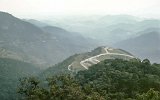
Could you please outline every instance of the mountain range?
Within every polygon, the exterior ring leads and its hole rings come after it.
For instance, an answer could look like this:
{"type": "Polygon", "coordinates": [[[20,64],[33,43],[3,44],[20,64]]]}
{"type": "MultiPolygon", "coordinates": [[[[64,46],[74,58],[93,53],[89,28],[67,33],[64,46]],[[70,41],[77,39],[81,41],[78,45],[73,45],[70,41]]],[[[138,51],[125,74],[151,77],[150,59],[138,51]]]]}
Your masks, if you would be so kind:
{"type": "Polygon", "coordinates": [[[69,30],[75,31],[79,31],[82,35],[88,37],[93,38],[100,42],[101,45],[107,45],[112,47],[121,48],[130,52],[138,57],[143,59],[147,58],[151,60],[151,62],[159,62],[160,60],[159,51],[160,45],[158,44],[160,39],[159,40],[159,36],[157,36],[160,32],[160,20],[156,19],[139,18],[134,16],[126,15],[109,15],[105,16],[90,16],[86,17],[86,16],[75,17],[59,18],[59,20],[56,19],[56,23],[54,23],[55,20],[46,22],[50,24],[60,26],[69,30]],[[68,20],[70,23],[69,25],[67,22],[68,20]]]}
{"type": "Polygon", "coordinates": [[[105,45],[109,45],[114,44],[118,42],[122,41],[126,39],[135,37],[140,34],[136,34],[138,33],[145,30],[153,28],[160,28],[160,20],[156,19],[152,19],[140,18],[134,16],[126,15],[108,15],[106,16],[74,16],[62,18],[59,18],[59,20],[53,18],[48,21],[42,21],[44,22],[61,27],[62,27],[71,31],[77,31],[81,33],[84,36],[96,39],[105,45]],[[69,25],[68,23],[69,21],[69,25]]]}
{"type": "MultiPolygon", "coordinates": [[[[94,41],[88,38],[85,38],[77,33],[73,32],[70,32],[58,27],[53,26],[49,26],[46,24],[44,24],[48,26],[39,26],[15,17],[12,15],[8,13],[4,12],[0,12],[0,91],[1,89],[0,96],[1,100],[15,100],[17,99],[16,90],[17,92],[18,80],[21,78],[33,75],[36,75],[42,71],[42,70],[39,69],[45,69],[52,65],[53,65],[76,53],[78,53],[89,50],[95,46],[94,41]],[[90,40],[92,41],[94,42],[90,42],[90,40]]],[[[38,24],[41,23],[40,21],[38,24]]]]}
{"type": "MultiPolygon", "coordinates": [[[[128,61],[137,60],[140,64],[139,58],[143,59],[146,58],[150,59],[153,63],[156,62],[160,63],[160,24],[160,20],[145,19],[141,19],[131,16],[122,15],[114,16],[107,16],[91,18],[78,20],[71,19],[67,21],[63,20],[62,26],[55,21],[55,23],[53,26],[53,22],[49,23],[32,19],[31,20],[25,19],[20,19],[8,13],[4,12],[0,12],[0,82],[0,98],[3,100],[11,100],[15,95],[16,88],[15,88],[18,84],[18,79],[27,76],[33,75],[37,75],[42,78],[45,78],[54,75],[65,74],[65,73],[73,75],[80,71],[85,71],[91,68],[92,66],[100,64],[107,59],[121,59],[123,61],[128,61]],[[103,46],[97,47],[100,45],[110,45],[108,46],[103,46]],[[115,49],[117,48],[123,48],[121,49],[115,49]]],[[[123,64],[118,64],[122,65],[123,68],[123,64]]]]}
{"type": "MultiPolygon", "coordinates": [[[[52,26],[46,26],[41,28],[37,26],[23,20],[19,19],[15,17],[10,14],[4,12],[0,12],[0,48],[11,53],[12,56],[15,55],[15,58],[16,59],[20,59],[20,60],[36,64],[45,67],[52,65],[63,60],[67,57],[72,55],[72,54],[84,51],[96,47],[95,43],[90,42],[88,38],[84,38],[84,37],[73,32],[69,32],[61,28],[52,26]]],[[[14,58],[14,57],[12,57],[10,58],[14,58]]],[[[2,52],[5,53],[7,52],[2,52]]],[[[9,57],[11,56],[6,56],[9,57]]]]}

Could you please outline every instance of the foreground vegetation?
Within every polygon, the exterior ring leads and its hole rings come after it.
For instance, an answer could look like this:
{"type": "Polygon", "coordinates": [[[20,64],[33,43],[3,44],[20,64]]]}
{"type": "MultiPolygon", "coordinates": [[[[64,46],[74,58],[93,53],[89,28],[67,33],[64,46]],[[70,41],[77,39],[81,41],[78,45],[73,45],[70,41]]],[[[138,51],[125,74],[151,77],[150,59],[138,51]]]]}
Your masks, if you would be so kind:
{"type": "Polygon", "coordinates": [[[100,63],[89,68],[89,70],[82,71],[78,72],[75,76],[65,75],[59,75],[48,78],[46,81],[39,82],[38,78],[33,77],[27,78],[22,78],[20,79],[20,83],[18,89],[18,93],[20,94],[21,98],[21,99],[32,100],[160,100],[160,64],[152,64],[146,59],[141,62],[141,61],[134,59],[130,61],[126,61],[118,59],[114,59],[116,60],[106,60],[100,63]]]}
{"type": "Polygon", "coordinates": [[[37,74],[38,71],[40,71],[39,68],[38,68],[32,64],[17,60],[10,59],[6,58],[0,58],[0,100],[14,100],[16,97],[16,91],[19,78],[33,75],[37,74]]]}

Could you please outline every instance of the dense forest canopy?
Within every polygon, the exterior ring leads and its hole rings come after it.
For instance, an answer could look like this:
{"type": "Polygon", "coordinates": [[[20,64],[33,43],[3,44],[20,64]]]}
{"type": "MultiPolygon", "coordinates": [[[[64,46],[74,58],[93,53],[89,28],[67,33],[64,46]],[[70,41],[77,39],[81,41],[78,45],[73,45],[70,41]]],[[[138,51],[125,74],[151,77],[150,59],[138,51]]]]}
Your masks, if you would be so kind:
{"type": "Polygon", "coordinates": [[[147,59],[140,61],[135,59],[128,61],[123,60],[119,59],[114,59],[116,60],[106,60],[95,65],[89,68],[89,70],[81,71],[77,73],[77,74],[73,76],[69,75],[57,75],[52,77],[48,77],[46,81],[39,81],[38,78],[31,77],[29,78],[22,78],[19,85],[18,89],[18,93],[20,93],[22,98],[28,100],[160,100],[160,64],[151,64],[149,60],[147,59]]]}
{"type": "Polygon", "coordinates": [[[14,100],[16,98],[16,94],[17,86],[19,78],[23,77],[27,77],[28,75],[28,77],[32,75],[36,75],[39,71],[40,73],[40,69],[36,66],[32,64],[17,60],[10,59],[6,58],[0,58],[0,100],[14,100]]]}

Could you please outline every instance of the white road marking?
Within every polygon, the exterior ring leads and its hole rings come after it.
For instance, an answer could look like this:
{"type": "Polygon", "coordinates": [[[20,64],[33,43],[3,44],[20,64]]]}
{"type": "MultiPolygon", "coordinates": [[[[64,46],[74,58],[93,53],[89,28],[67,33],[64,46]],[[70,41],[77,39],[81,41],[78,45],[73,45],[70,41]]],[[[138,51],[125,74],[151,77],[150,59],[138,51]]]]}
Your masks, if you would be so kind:
{"type": "Polygon", "coordinates": [[[68,70],[71,71],[70,66],[71,68],[71,63],[68,67],[68,70]]]}

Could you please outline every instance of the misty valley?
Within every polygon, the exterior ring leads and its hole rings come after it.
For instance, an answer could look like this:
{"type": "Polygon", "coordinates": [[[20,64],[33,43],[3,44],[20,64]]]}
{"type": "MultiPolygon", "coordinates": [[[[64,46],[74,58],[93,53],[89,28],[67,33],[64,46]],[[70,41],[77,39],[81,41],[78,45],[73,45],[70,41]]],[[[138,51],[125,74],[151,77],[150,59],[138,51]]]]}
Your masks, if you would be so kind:
{"type": "Polygon", "coordinates": [[[149,18],[141,18],[130,15],[121,15],[89,16],[88,17],[84,16],[67,16],[63,18],[41,20],[33,19],[25,19],[19,18],[7,12],[0,12],[0,100],[160,100],[160,20],[149,18]]]}

